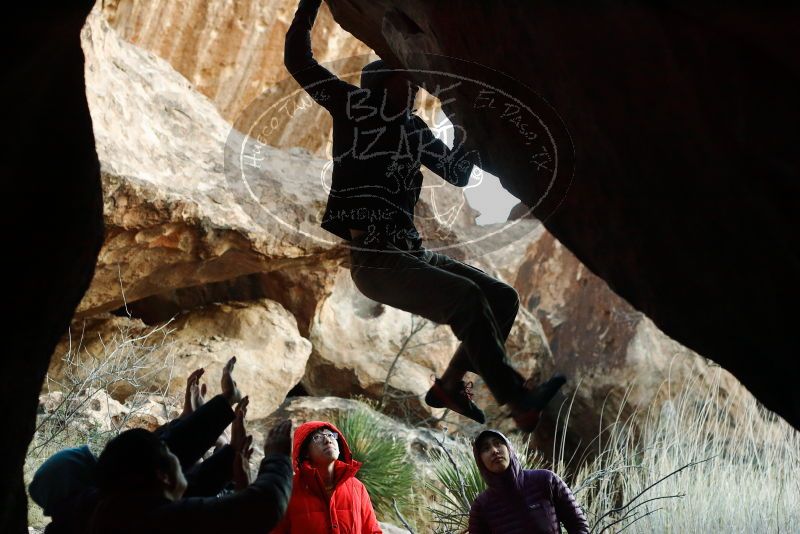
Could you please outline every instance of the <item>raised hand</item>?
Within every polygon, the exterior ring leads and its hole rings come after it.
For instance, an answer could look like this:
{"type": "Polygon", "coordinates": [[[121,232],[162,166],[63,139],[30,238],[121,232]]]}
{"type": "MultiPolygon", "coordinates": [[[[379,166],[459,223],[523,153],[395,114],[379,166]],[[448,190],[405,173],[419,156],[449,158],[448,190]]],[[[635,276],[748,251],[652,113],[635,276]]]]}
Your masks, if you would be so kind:
{"type": "Polygon", "coordinates": [[[246,417],[247,409],[249,402],[249,397],[244,397],[237,405],[234,411],[234,420],[231,426],[231,436],[230,443],[235,451],[241,451],[243,448],[243,444],[247,436],[244,421],[246,417]]]}
{"type": "Polygon", "coordinates": [[[204,383],[197,383],[192,386],[191,397],[192,408],[194,412],[205,403],[205,398],[207,391],[207,385],[204,383]]]}
{"type": "Polygon", "coordinates": [[[222,371],[221,386],[222,395],[228,401],[231,406],[241,401],[242,395],[238,388],[236,383],[232,376],[232,374],[236,361],[236,357],[234,356],[227,362],[222,371]]]}
{"type": "Polygon", "coordinates": [[[197,408],[203,404],[204,399],[205,385],[200,386],[200,379],[205,371],[203,368],[199,368],[191,373],[187,379],[184,400],[183,410],[179,417],[182,418],[187,416],[194,412],[197,408]]]}
{"type": "Polygon", "coordinates": [[[252,435],[248,435],[245,440],[242,452],[237,452],[234,460],[233,471],[233,480],[234,486],[237,491],[245,488],[252,483],[251,464],[251,459],[253,451],[252,443],[253,439],[252,435]]]}
{"type": "Polygon", "coordinates": [[[253,439],[252,435],[247,435],[244,423],[245,418],[249,401],[248,397],[244,397],[235,410],[235,417],[231,427],[231,445],[235,453],[232,476],[234,484],[236,490],[241,490],[248,486],[252,482],[250,465],[250,461],[253,453],[253,449],[252,445],[253,439]]]}
{"type": "Polygon", "coordinates": [[[292,444],[291,441],[291,434],[292,422],[289,420],[284,420],[272,428],[269,432],[265,442],[264,449],[265,455],[274,454],[280,454],[291,455],[292,444]]]}

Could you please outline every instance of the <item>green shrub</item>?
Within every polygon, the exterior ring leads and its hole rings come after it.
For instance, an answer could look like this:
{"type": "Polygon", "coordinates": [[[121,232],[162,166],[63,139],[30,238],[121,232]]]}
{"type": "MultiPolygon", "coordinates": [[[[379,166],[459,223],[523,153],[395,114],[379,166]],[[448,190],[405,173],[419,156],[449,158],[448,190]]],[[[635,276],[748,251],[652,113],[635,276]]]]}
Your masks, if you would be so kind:
{"type": "Polygon", "coordinates": [[[416,475],[413,463],[408,459],[405,443],[397,440],[381,422],[378,416],[364,405],[356,409],[339,416],[335,422],[350,446],[354,459],[364,463],[356,476],[366,487],[379,519],[396,521],[397,517],[393,505],[393,500],[397,502],[398,508],[406,519],[415,515],[413,508],[415,497],[414,487],[416,475]]]}

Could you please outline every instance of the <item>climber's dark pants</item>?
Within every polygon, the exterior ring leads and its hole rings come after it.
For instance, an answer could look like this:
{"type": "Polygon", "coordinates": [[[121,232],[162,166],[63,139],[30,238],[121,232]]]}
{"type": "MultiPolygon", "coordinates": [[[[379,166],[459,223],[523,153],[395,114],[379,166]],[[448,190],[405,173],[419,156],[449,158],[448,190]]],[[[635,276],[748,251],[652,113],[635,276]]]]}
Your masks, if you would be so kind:
{"type": "Polygon", "coordinates": [[[512,287],[493,278],[480,270],[448,257],[422,248],[407,250],[390,243],[365,245],[362,237],[352,240],[351,257],[351,276],[357,288],[370,299],[423,317],[436,323],[449,325],[461,342],[450,364],[450,368],[474,372],[481,376],[500,405],[515,400],[522,394],[524,380],[511,366],[506,356],[504,345],[515,319],[519,305],[518,295],[512,287]]]}

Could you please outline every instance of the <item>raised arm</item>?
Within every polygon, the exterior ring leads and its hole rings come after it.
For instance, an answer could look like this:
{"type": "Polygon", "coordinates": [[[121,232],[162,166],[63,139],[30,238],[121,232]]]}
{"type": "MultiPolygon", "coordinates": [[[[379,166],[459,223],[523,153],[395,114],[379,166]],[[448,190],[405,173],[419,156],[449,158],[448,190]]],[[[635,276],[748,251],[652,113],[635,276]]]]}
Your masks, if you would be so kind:
{"type": "MultiPolygon", "coordinates": [[[[214,397],[208,402],[203,403],[188,414],[156,430],[156,434],[160,436],[167,444],[171,451],[179,458],[183,470],[187,471],[214,445],[220,435],[234,419],[234,413],[230,406],[241,401],[242,396],[232,375],[237,358],[231,357],[223,368],[221,379],[221,386],[222,394],[214,397]]],[[[192,373],[187,381],[187,391],[193,385],[199,387],[198,379],[203,374],[201,369],[192,373]]]]}
{"type": "Polygon", "coordinates": [[[235,450],[229,445],[225,445],[198,465],[191,469],[186,475],[188,485],[183,497],[213,497],[222,491],[231,480],[233,463],[235,459],[235,450]]]}
{"type": "Polygon", "coordinates": [[[234,532],[242,534],[257,534],[270,531],[283,518],[291,494],[292,474],[290,457],[286,455],[267,455],[262,461],[257,478],[251,485],[233,495],[218,498],[214,497],[200,498],[184,498],[170,505],[162,507],[155,516],[149,519],[153,526],[148,532],[160,534],[179,532],[192,532],[196,534],[217,534],[221,532],[234,532]]]}
{"type": "Polygon", "coordinates": [[[448,182],[459,187],[463,187],[467,185],[473,169],[479,161],[478,151],[467,151],[464,147],[464,135],[459,127],[455,127],[453,149],[448,148],[446,144],[435,137],[423,120],[415,115],[413,118],[417,134],[420,136],[420,162],[432,171],[448,182]]]}
{"type": "Polygon", "coordinates": [[[219,498],[186,498],[160,508],[156,516],[149,519],[153,527],[147,531],[156,534],[182,532],[191,532],[195,534],[217,534],[221,532],[235,532],[239,534],[260,534],[270,531],[280,522],[287,508],[292,488],[291,445],[290,437],[291,423],[287,421],[271,429],[264,448],[265,456],[261,463],[257,478],[251,485],[233,495],[219,498]]]}
{"type": "Polygon", "coordinates": [[[314,59],[311,44],[311,31],[322,0],[300,0],[295,16],[286,34],[284,54],[284,63],[290,74],[308,93],[314,100],[332,113],[344,110],[347,104],[348,96],[352,91],[361,91],[359,88],[340,79],[334,74],[322,66],[314,59]]]}
{"type": "Polygon", "coordinates": [[[213,447],[218,437],[234,419],[234,413],[227,399],[222,395],[217,395],[186,417],[172,422],[166,426],[158,429],[156,433],[165,441],[170,449],[179,459],[183,470],[189,470],[202,456],[209,448],[213,447]]]}

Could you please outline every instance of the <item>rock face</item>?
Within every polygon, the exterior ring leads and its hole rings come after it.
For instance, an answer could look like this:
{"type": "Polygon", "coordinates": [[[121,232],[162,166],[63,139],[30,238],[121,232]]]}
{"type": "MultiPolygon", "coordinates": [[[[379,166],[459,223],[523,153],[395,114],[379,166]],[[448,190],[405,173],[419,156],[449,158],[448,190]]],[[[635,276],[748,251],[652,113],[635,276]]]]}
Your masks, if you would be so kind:
{"type": "Polygon", "coordinates": [[[162,397],[153,396],[124,404],[117,401],[104,390],[99,389],[79,392],[67,400],[63,391],[54,391],[40,396],[39,404],[45,418],[49,416],[62,417],[69,420],[69,430],[78,432],[85,435],[95,431],[102,433],[118,431],[129,428],[145,428],[152,431],[180,415],[176,406],[162,397]]]}
{"type": "MultiPolygon", "coordinates": [[[[282,97],[287,88],[298,88],[293,81],[287,83],[288,74],[283,65],[284,37],[298,3],[293,1],[256,0],[241,2],[194,0],[179,3],[164,1],[142,3],[131,0],[114,0],[104,3],[103,13],[123,38],[165,59],[201,93],[209,98],[228,122],[235,122],[256,98],[278,91],[282,97]]],[[[336,60],[336,71],[343,75],[359,72],[370,49],[343,30],[334,22],[327,8],[322,8],[312,36],[317,59],[324,63],[336,60]]],[[[323,154],[327,144],[328,135],[320,135],[316,130],[317,124],[323,132],[330,132],[331,119],[327,112],[318,106],[303,120],[283,123],[280,132],[276,132],[270,144],[283,147],[302,146],[318,154],[323,154]]]]}
{"type": "Polygon", "coordinates": [[[790,333],[797,322],[800,287],[794,283],[800,263],[800,238],[794,228],[800,227],[800,154],[797,150],[800,109],[794,104],[800,83],[790,73],[797,69],[797,34],[798,12],[795,8],[726,7],[710,3],[693,6],[634,7],[616,2],[588,11],[555,4],[505,6],[501,11],[475,0],[452,3],[329,0],[335,19],[394,66],[427,70],[417,78],[431,85],[452,74],[479,80],[487,68],[507,74],[530,89],[494,73],[489,86],[511,91],[508,98],[466,83],[452,90],[453,101],[443,110],[469,133],[468,145],[480,150],[487,169],[499,176],[504,186],[529,206],[550,232],[595,274],[674,339],[728,368],[767,406],[800,427],[800,392],[793,384],[799,370],[790,333]],[[527,104],[533,115],[521,112],[527,104]]]}
{"type": "Polygon", "coordinates": [[[504,267],[498,272],[519,291],[522,306],[537,316],[552,351],[555,369],[568,375],[568,382],[548,410],[548,417],[537,432],[538,442],[545,451],[554,434],[555,417],[559,417],[559,401],[573,402],[570,417],[569,446],[578,448],[578,443],[588,444],[596,436],[599,426],[612,423],[621,408],[623,420],[637,411],[644,412],[651,408],[658,409],[668,394],[686,388],[707,391],[718,388],[731,401],[730,412],[735,419],[738,405],[750,397],[732,375],[667,336],[649,319],[611,291],[607,284],[584,266],[537,221],[529,219],[519,222],[530,229],[527,240],[514,243],[487,256],[488,261],[504,267]]]}
{"type": "MultiPolygon", "coordinates": [[[[383,395],[383,383],[411,316],[391,309],[379,323],[354,308],[363,306],[346,273],[337,267],[345,251],[318,227],[318,216],[325,202],[324,190],[318,184],[327,164],[302,150],[285,151],[262,145],[254,148],[219,115],[210,101],[195,93],[189,83],[163,61],[120,39],[97,12],[92,15],[83,36],[87,55],[88,92],[103,171],[107,234],[92,287],[81,305],[81,316],[90,317],[119,307],[152,325],[184,312],[195,319],[220,302],[272,299],[281,303],[297,318],[300,334],[309,336],[317,347],[303,383],[313,393],[348,395],[361,393],[377,398],[383,395]],[[244,148],[259,164],[256,174],[248,174],[246,157],[238,161],[232,147],[244,148]],[[363,321],[353,330],[347,322],[361,314],[363,321]],[[139,121],[129,125],[124,119],[136,112],[139,121]],[[337,285],[340,280],[336,298],[327,298],[337,285]]],[[[427,346],[410,348],[393,372],[388,394],[410,405],[403,408],[427,416],[431,413],[418,401],[429,385],[431,375],[440,373],[454,350],[454,338],[447,327],[431,328],[423,336],[427,346]]],[[[417,223],[424,234],[442,245],[458,242],[457,228],[472,226],[477,213],[467,205],[462,192],[426,175],[417,223]]],[[[209,333],[220,329],[209,323],[209,333]]]]}
{"type": "Polygon", "coordinates": [[[318,261],[300,265],[290,264],[290,268],[241,276],[228,280],[166,291],[128,304],[126,308],[134,316],[140,318],[148,324],[157,324],[165,321],[182,312],[199,308],[214,303],[232,301],[249,301],[268,298],[280,303],[295,317],[301,335],[308,337],[310,326],[320,304],[332,290],[335,276],[340,261],[321,256],[318,261]]]}
{"type": "Polygon", "coordinates": [[[7,238],[6,271],[11,280],[4,301],[10,311],[3,357],[0,361],[0,403],[10,408],[4,416],[4,429],[0,437],[0,533],[26,534],[28,507],[23,481],[23,467],[27,449],[35,430],[38,399],[51,353],[68,326],[75,309],[90,281],[103,236],[99,168],[85,94],[84,61],[78,36],[93,1],[18,4],[4,14],[0,27],[3,56],[3,82],[0,88],[1,100],[6,103],[5,118],[12,127],[4,128],[0,137],[1,177],[10,202],[2,211],[2,226],[11,230],[7,238]]]}
{"type": "MultiPolygon", "coordinates": [[[[433,382],[433,377],[441,375],[456,349],[458,341],[448,326],[435,324],[416,316],[381,304],[364,297],[354,286],[348,270],[342,268],[337,275],[332,293],[322,304],[311,328],[310,338],[314,347],[303,381],[304,388],[313,395],[335,395],[344,397],[359,394],[375,399],[385,397],[387,409],[409,420],[425,419],[442,415],[442,411],[429,408],[422,399],[433,382]]],[[[510,359],[523,376],[538,379],[553,366],[547,343],[537,319],[523,310],[513,328],[507,344],[510,359]]],[[[486,407],[489,420],[499,423],[503,416],[480,378],[471,376],[475,383],[476,401],[486,407]]],[[[451,414],[461,427],[470,427],[469,420],[451,414]]]]}
{"type": "Polygon", "coordinates": [[[215,283],[258,272],[267,272],[287,267],[301,268],[341,254],[334,240],[324,235],[316,219],[324,206],[324,191],[315,185],[325,163],[302,152],[286,152],[261,145],[257,146],[263,166],[247,176],[249,190],[243,186],[243,174],[232,150],[240,136],[220,116],[210,101],[194,92],[188,82],[162,60],[120,39],[95,11],[83,32],[83,43],[87,58],[87,91],[102,168],[107,234],[91,288],[79,308],[84,315],[115,309],[125,303],[178,289],[215,283]]]}
{"type": "MultiPolygon", "coordinates": [[[[325,196],[318,181],[327,164],[301,150],[284,151],[261,145],[249,154],[262,162],[255,176],[243,172],[246,162],[231,166],[230,147],[242,141],[210,103],[163,61],[119,39],[98,15],[92,17],[83,40],[88,52],[89,93],[104,173],[108,234],[94,283],[82,306],[84,317],[121,306],[126,298],[131,314],[152,325],[176,315],[195,318],[222,303],[277,301],[295,317],[299,334],[310,338],[313,348],[301,385],[313,395],[384,397],[384,381],[411,328],[411,316],[363,298],[340,263],[347,253],[316,227],[325,196]],[[121,131],[119,117],[138,109],[143,119],[121,131]]],[[[520,313],[507,347],[516,369],[536,383],[557,369],[570,375],[570,388],[579,384],[577,440],[589,438],[605,399],[618,404],[630,383],[632,406],[644,407],[657,397],[652,386],[662,382],[674,353],[686,354],[585,268],[536,221],[523,218],[490,239],[475,239],[494,230],[474,226],[475,212],[465,203],[461,189],[441,186],[439,179],[426,176],[417,221],[430,247],[470,243],[444,251],[498,275],[518,288],[528,311],[520,313]]],[[[421,400],[433,376],[442,372],[457,345],[449,328],[428,325],[411,340],[392,370],[386,392],[390,411],[417,420],[436,417],[421,400]]],[[[479,379],[475,379],[476,400],[486,408],[491,424],[508,430],[512,426],[479,379]]],[[[677,383],[697,370],[701,358],[687,355],[685,373],[671,372],[677,383]]],[[[465,430],[470,428],[468,420],[454,418],[465,430]]],[[[208,333],[220,330],[208,319],[208,333]]]]}
{"type": "Polygon", "coordinates": [[[78,379],[89,369],[106,362],[106,368],[113,369],[123,379],[109,384],[107,388],[114,398],[123,402],[135,391],[151,391],[182,396],[185,387],[186,377],[194,370],[201,367],[206,370],[203,380],[209,385],[209,395],[219,393],[219,380],[222,368],[231,356],[237,356],[235,378],[242,392],[250,396],[250,411],[254,418],[264,417],[280,405],[287,394],[302,378],[311,349],[311,343],[299,334],[294,317],[278,303],[265,299],[256,302],[213,304],[181,315],[164,327],[151,327],[138,320],[125,317],[99,316],[85,322],[77,320],[72,330],[72,350],[83,363],[70,364],[62,358],[70,349],[69,341],[65,340],[57,348],[49,373],[51,384],[63,383],[66,375],[75,375],[78,379]],[[76,349],[78,338],[83,340],[82,346],[76,349]]]}
{"type": "MultiPolygon", "coordinates": [[[[302,150],[280,150],[245,139],[223,119],[209,100],[196,93],[187,81],[162,60],[120,39],[97,12],[91,15],[82,39],[87,56],[87,90],[103,174],[107,234],[92,286],[79,308],[83,316],[118,308],[125,302],[141,302],[133,308],[153,322],[166,319],[174,313],[210,302],[265,297],[280,301],[296,315],[304,335],[320,301],[329,293],[331,276],[344,253],[336,238],[318,227],[327,194],[320,183],[328,164],[302,150]]],[[[417,223],[426,234],[452,240],[452,226],[472,223],[476,215],[456,188],[443,187],[427,178],[417,223]]]]}
{"type": "Polygon", "coordinates": [[[379,400],[384,394],[384,383],[389,375],[386,391],[388,404],[398,409],[407,409],[420,418],[430,416],[430,410],[421,399],[432,383],[431,375],[441,375],[456,347],[456,340],[447,326],[438,326],[423,319],[373,301],[361,295],[355,287],[347,269],[340,269],[336,277],[333,291],[321,306],[311,328],[310,339],[314,348],[303,381],[304,388],[313,395],[321,396],[332,395],[344,397],[360,394],[379,400]]]}
{"type": "MultiPolygon", "coordinates": [[[[23,149],[8,156],[13,185],[10,229],[38,213],[37,228],[13,233],[11,250],[18,252],[11,348],[0,373],[2,397],[21,407],[9,414],[8,426],[22,430],[3,442],[0,531],[22,531],[26,507],[19,485],[24,448],[33,432],[34,411],[46,361],[89,282],[101,237],[98,154],[101,162],[107,232],[92,286],[80,305],[84,355],[108,361],[107,347],[128,347],[136,389],[179,394],[191,369],[203,366],[213,394],[222,364],[232,355],[238,356],[237,381],[252,398],[251,416],[267,421],[286,413],[307,419],[352,409],[352,401],[308,397],[281,402],[298,381],[311,393],[381,397],[386,375],[411,325],[411,316],[364,299],[356,292],[342,263],[346,252],[318,228],[326,163],[304,150],[282,150],[248,141],[229,124],[283,67],[278,55],[293,6],[250,2],[137,3],[124,0],[100,4],[127,37],[167,58],[213,101],[202,96],[166,62],[119,38],[95,11],[82,34],[96,151],[84,93],[83,64],[76,35],[83,17],[77,11],[50,33],[38,25],[34,44],[27,18],[2,32],[25,52],[12,58],[11,73],[21,73],[18,87],[2,89],[18,130],[5,146],[23,149]],[[59,181],[33,164],[45,153],[59,164],[59,181]],[[124,307],[134,319],[102,313],[124,307]],[[152,325],[177,316],[166,328],[152,325]]],[[[762,62],[723,57],[744,73],[718,103],[709,101],[717,84],[727,83],[725,64],[698,75],[692,41],[627,23],[638,13],[640,22],[653,22],[650,11],[624,11],[604,25],[589,24],[553,58],[534,45],[527,56],[505,53],[509,42],[561,43],[587,15],[546,8],[544,17],[516,17],[505,33],[464,31],[463,22],[486,7],[466,0],[445,12],[435,4],[331,1],[342,23],[398,64],[415,65],[413,51],[448,52],[515,74],[555,105],[580,157],[557,160],[577,177],[565,195],[560,180],[535,213],[550,216],[555,198],[562,206],[542,224],[527,220],[503,236],[505,247],[472,245],[450,252],[514,283],[525,305],[507,345],[516,368],[537,382],[555,369],[568,372],[577,391],[572,426],[575,441],[593,438],[602,402],[617,405],[628,388],[632,408],[649,406],[667,376],[680,383],[715,384],[717,369],[664,335],[655,324],[619,297],[592,270],[674,336],[743,374],[755,353],[768,371],[783,368],[770,357],[785,354],[793,287],[776,290],[796,269],[796,236],[763,228],[789,228],[793,181],[785,180],[781,205],[774,201],[775,177],[795,176],[796,165],[778,121],[793,121],[793,111],[758,116],[756,106],[780,108],[790,85],[772,84],[782,72],[762,62]],[[593,56],[636,36],[649,44],[656,33],[674,54],[668,66],[650,60],[658,47],[629,47],[625,60],[610,66],[593,56]],[[756,348],[742,301],[764,316],[756,348]],[[608,42],[576,52],[601,27],[606,31],[624,23],[608,42]],[[631,66],[644,57],[665,76],[644,78],[631,66]],[[746,88],[765,98],[738,99],[730,118],[720,108],[746,88]],[[750,182],[749,202],[742,201],[743,180],[761,169],[765,180],[750,182]],[[676,100],[692,109],[665,108],[665,92],[689,94],[676,100]],[[730,177],[726,196],[714,189],[721,176],[730,177]],[[674,73],[686,66],[687,77],[678,83],[674,73]],[[765,68],[759,86],[749,74],[765,68]],[[704,157],[687,157],[687,144],[704,157]],[[730,212],[718,217],[710,206],[730,212]],[[722,127],[734,119],[741,128],[722,127]]],[[[410,341],[389,379],[390,410],[419,417],[433,416],[419,399],[456,348],[449,328],[428,326],[410,341]]],[[[473,145],[486,149],[485,165],[527,203],[538,199],[541,175],[523,183],[519,148],[507,131],[514,118],[478,115],[457,100],[444,110],[462,120],[473,145]]],[[[419,209],[419,225],[432,245],[454,244],[472,235],[474,215],[452,189],[430,190],[419,209]],[[436,207],[439,193],[456,211],[436,207]]],[[[328,114],[320,109],[276,132],[276,144],[323,151],[328,114]]],[[[773,390],[756,390],[773,409],[797,402],[792,372],[754,374],[751,386],[771,379],[773,390]]],[[[317,27],[322,58],[342,55],[353,43],[323,12],[317,27]]],[[[110,383],[113,398],[86,393],[90,408],[123,416],[133,388],[125,379],[110,383]]],[[[431,446],[429,432],[389,424],[419,454],[431,446]]],[[[476,380],[476,399],[487,408],[491,426],[509,427],[482,384],[476,380]]],[[[666,26],[702,38],[707,24],[680,11],[659,17],[692,19],[684,26],[666,26]]],[[[165,421],[153,399],[144,427],[165,421]]],[[[67,377],[63,361],[57,357],[49,369],[54,380],[67,377]]],[[[510,9],[480,19],[496,25],[516,14],[510,9]]],[[[783,48],[766,48],[742,57],[770,54],[784,61],[783,48]]],[[[461,62],[424,65],[456,73],[461,62]]],[[[723,372],[720,387],[734,392],[737,383],[723,372]]],[[[720,28],[735,28],[741,20],[721,17],[720,28]]],[[[745,38],[721,33],[720,44],[745,38]]],[[[43,404],[57,401],[57,390],[43,404]]]]}

